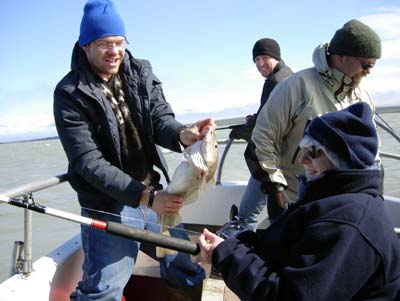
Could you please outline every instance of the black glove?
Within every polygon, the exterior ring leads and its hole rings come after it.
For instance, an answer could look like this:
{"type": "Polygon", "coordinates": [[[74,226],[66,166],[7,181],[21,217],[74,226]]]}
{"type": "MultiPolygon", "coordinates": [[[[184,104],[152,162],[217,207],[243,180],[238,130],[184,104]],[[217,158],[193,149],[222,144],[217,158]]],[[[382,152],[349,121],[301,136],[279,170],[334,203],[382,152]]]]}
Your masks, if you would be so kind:
{"type": "Polygon", "coordinates": [[[246,125],[252,129],[254,128],[256,122],[257,116],[257,114],[252,114],[254,115],[247,115],[246,118],[246,125]]]}
{"type": "Polygon", "coordinates": [[[250,128],[245,124],[242,125],[233,127],[229,135],[229,138],[232,139],[242,139],[248,141],[250,141],[251,138],[252,128],[250,128]]]}
{"type": "MultiPolygon", "coordinates": [[[[239,126],[234,126],[236,127],[232,127],[231,132],[229,134],[229,138],[232,139],[240,139],[238,134],[239,126]]],[[[244,125],[240,125],[240,127],[242,126],[244,125]]]]}
{"type": "Polygon", "coordinates": [[[256,234],[248,224],[242,219],[236,219],[225,223],[216,233],[219,236],[225,239],[232,238],[236,238],[244,243],[249,246],[254,246],[256,239],[256,234]]]}
{"type": "Polygon", "coordinates": [[[284,196],[285,185],[284,187],[281,183],[263,182],[260,187],[262,192],[268,195],[267,205],[267,209],[268,213],[270,219],[274,219],[283,213],[287,209],[288,205],[287,201],[284,196]]]}
{"type": "Polygon", "coordinates": [[[248,143],[251,139],[252,131],[255,125],[255,123],[257,115],[255,113],[254,115],[250,115],[246,116],[246,123],[242,125],[232,127],[232,129],[229,135],[229,138],[234,139],[242,139],[247,141],[248,143]]]}

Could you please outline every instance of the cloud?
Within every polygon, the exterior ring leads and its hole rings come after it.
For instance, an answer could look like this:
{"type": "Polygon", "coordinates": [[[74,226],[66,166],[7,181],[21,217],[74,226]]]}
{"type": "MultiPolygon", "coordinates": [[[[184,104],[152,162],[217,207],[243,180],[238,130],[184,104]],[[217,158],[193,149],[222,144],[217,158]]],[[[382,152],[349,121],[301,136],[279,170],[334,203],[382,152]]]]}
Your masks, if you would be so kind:
{"type": "MultiPolygon", "coordinates": [[[[238,117],[253,113],[257,110],[263,83],[263,80],[252,62],[245,66],[245,60],[242,64],[230,63],[226,65],[210,66],[206,65],[186,70],[184,66],[176,72],[170,72],[169,68],[165,68],[165,74],[161,77],[165,82],[164,91],[176,114],[181,121],[194,121],[198,118],[209,116],[220,119],[231,117],[238,117]],[[181,74],[185,74],[183,79],[181,74]]],[[[0,142],[11,137],[23,137],[28,136],[33,138],[42,137],[46,135],[56,135],[52,111],[52,100],[55,83],[50,82],[30,87],[26,84],[22,87],[18,81],[13,89],[9,85],[0,89],[0,100],[2,104],[0,111],[0,142]]],[[[400,98],[400,33],[400,8],[383,7],[359,18],[359,19],[369,25],[378,33],[382,40],[382,57],[373,69],[371,74],[363,80],[377,106],[397,105],[400,98]]],[[[298,67],[292,70],[297,71],[298,67]]]]}
{"type": "Polygon", "coordinates": [[[360,18],[362,22],[364,22],[373,28],[377,32],[380,37],[382,41],[382,59],[388,60],[393,59],[400,59],[400,53],[398,50],[400,46],[400,31],[397,29],[400,28],[400,8],[381,8],[379,13],[372,14],[364,17],[360,18]]]}
{"type": "MultiPolygon", "coordinates": [[[[174,111],[178,115],[194,115],[197,113],[207,113],[212,114],[227,111],[231,111],[235,109],[237,116],[242,116],[253,113],[257,110],[259,104],[262,87],[264,80],[253,65],[252,68],[242,69],[235,72],[218,73],[218,77],[214,79],[212,75],[207,77],[207,80],[202,84],[207,86],[196,93],[192,93],[197,90],[194,86],[186,92],[179,86],[167,90],[168,94],[167,101],[169,98],[174,111]]],[[[200,83],[196,82],[197,86],[200,83]]]]}
{"type": "Polygon", "coordinates": [[[359,19],[364,22],[370,26],[377,32],[381,39],[382,43],[382,58],[378,61],[372,72],[373,73],[363,80],[370,93],[372,94],[376,106],[394,105],[398,105],[398,100],[400,97],[400,51],[400,32],[398,29],[400,26],[400,8],[381,7],[377,13],[372,13],[359,19]]]}
{"type": "Polygon", "coordinates": [[[48,137],[57,135],[55,130],[52,109],[52,94],[47,91],[53,91],[46,85],[36,87],[16,90],[10,89],[1,91],[0,98],[4,104],[1,108],[0,113],[0,142],[4,142],[48,137]]]}
{"type": "Polygon", "coordinates": [[[394,92],[400,92],[400,68],[396,67],[386,66],[379,66],[379,62],[374,68],[372,75],[366,77],[364,80],[369,91],[373,93],[394,92]]]}
{"type": "MultiPolygon", "coordinates": [[[[258,106],[262,85],[262,79],[259,74],[254,67],[229,74],[224,74],[218,73],[218,79],[214,79],[212,74],[208,76],[207,84],[207,88],[202,90],[193,97],[193,93],[186,95],[180,94],[179,87],[175,90],[171,91],[174,100],[173,107],[178,115],[197,115],[194,113],[207,113],[220,115],[221,112],[226,112],[233,115],[236,111],[236,116],[244,116],[252,111],[256,111],[258,106]],[[218,87],[213,85],[213,81],[219,81],[218,87]]],[[[371,94],[377,106],[398,105],[398,100],[400,97],[400,55],[400,31],[400,9],[396,8],[379,8],[378,12],[359,18],[362,22],[364,22],[373,28],[381,38],[382,42],[382,58],[377,63],[370,75],[366,77],[363,81],[368,90],[371,94]]]]}
{"type": "Polygon", "coordinates": [[[32,139],[48,137],[53,136],[57,136],[52,115],[47,113],[43,113],[27,114],[22,113],[20,114],[9,114],[6,116],[0,116],[0,142],[4,142],[11,141],[32,139]]]}

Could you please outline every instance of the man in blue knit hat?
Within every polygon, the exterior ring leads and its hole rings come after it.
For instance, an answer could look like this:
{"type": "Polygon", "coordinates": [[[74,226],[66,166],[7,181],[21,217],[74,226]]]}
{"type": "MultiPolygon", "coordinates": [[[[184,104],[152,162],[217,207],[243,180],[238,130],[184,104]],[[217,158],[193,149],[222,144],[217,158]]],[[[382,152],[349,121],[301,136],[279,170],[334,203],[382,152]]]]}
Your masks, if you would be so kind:
{"type": "Polygon", "coordinates": [[[212,262],[214,269],[220,272],[227,285],[243,300],[263,301],[268,300],[281,301],[304,300],[400,300],[400,242],[387,215],[380,192],[380,171],[375,162],[375,158],[378,148],[377,134],[369,105],[363,102],[359,102],[343,110],[326,114],[311,120],[300,143],[301,151],[299,162],[305,168],[305,174],[300,177],[299,196],[297,202],[293,204],[257,239],[243,232],[225,240],[205,229],[200,238],[201,255],[194,257],[194,261],[212,262]]]}
{"type": "MultiPolygon", "coordinates": [[[[159,183],[160,175],[154,170],[154,166],[158,167],[169,181],[166,167],[156,148],[156,144],[180,153],[181,146],[187,146],[202,138],[200,133],[203,127],[209,125],[215,126],[211,119],[200,121],[188,128],[176,120],[170,106],[165,100],[160,81],[153,73],[149,61],[136,59],[126,48],[127,43],[124,23],[110,0],[91,0],[86,3],[80,29],[79,39],[74,48],[72,56],[71,70],[58,84],[54,93],[54,115],[58,133],[69,162],[68,175],[70,184],[77,192],[83,216],[117,222],[137,228],[158,232],[157,214],[171,215],[177,213],[183,205],[183,198],[167,193],[159,183]]],[[[140,246],[138,242],[114,236],[86,226],[81,226],[82,244],[84,252],[83,276],[71,298],[75,300],[119,301],[122,297],[123,290],[132,273],[140,246]]],[[[161,276],[166,282],[169,300],[200,300],[202,282],[205,277],[204,271],[199,265],[193,264],[187,254],[179,253],[163,257],[160,261],[161,276]]],[[[186,233],[179,227],[170,230],[171,236],[188,239],[186,233]]]]}

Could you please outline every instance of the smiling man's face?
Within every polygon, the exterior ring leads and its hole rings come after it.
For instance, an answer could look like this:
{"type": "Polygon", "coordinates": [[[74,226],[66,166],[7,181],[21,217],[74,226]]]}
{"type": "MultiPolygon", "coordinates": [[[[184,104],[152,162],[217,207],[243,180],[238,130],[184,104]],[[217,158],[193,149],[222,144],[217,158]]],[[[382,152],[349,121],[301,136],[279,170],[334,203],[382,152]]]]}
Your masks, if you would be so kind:
{"type": "Polygon", "coordinates": [[[118,36],[111,36],[99,39],[98,39],[82,47],[86,54],[89,62],[93,69],[102,79],[107,80],[113,75],[117,73],[122,62],[125,53],[126,41],[124,37],[118,36]]]}

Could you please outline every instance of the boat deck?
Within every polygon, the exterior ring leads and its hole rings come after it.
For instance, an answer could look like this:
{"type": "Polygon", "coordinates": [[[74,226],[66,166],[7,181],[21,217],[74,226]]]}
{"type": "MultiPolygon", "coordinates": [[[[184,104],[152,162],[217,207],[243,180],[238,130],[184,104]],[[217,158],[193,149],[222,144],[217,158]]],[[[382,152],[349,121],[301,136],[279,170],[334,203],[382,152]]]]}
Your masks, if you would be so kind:
{"type": "MultiPolygon", "coordinates": [[[[166,287],[160,276],[160,270],[158,261],[140,251],[134,269],[134,273],[125,289],[124,295],[127,301],[134,300],[159,301],[168,301],[166,287]],[[148,294],[149,290],[153,293],[148,294]]],[[[240,299],[228,288],[220,277],[211,272],[211,265],[202,263],[201,265],[204,269],[206,273],[206,279],[203,283],[202,294],[201,299],[190,301],[240,301],[240,299]]],[[[204,228],[205,227],[214,232],[220,227],[210,225],[185,224],[185,228],[190,233],[201,233],[204,228]]],[[[199,235],[193,234],[189,234],[190,241],[197,241],[199,235]]],[[[142,242],[142,247],[146,248],[144,244],[142,242]]]]}
{"type": "MultiPolygon", "coordinates": [[[[167,301],[167,294],[165,285],[160,277],[159,263],[155,260],[144,253],[140,251],[134,271],[134,275],[131,279],[126,288],[124,294],[126,301],[135,300],[158,301],[167,301]],[[150,290],[152,294],[148,294],[150,290]],[[139,289],[133,289],[135,288],[141,288],[139,289]]],[[[221,278],[211,273],[211,268],[210,264],[202,264],[202,267],[205,269],[207,277],[203,284],[202,297],[198,300],[205,301],[240,301],[240,299],[226,286],[221,278]]]]}

